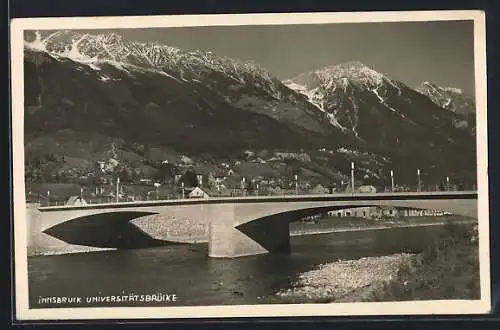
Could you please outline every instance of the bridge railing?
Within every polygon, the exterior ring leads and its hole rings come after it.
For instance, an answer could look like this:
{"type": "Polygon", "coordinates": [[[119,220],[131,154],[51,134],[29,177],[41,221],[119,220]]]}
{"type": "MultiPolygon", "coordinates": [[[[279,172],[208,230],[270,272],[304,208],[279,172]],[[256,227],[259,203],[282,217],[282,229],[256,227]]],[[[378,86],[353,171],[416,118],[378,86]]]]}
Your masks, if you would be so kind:
{"type": "MultiPolygon", "coordinates": [[[[222,191],[218,191],[211,189],[207,189],[209,197],[241,197],[264,196],[280,196],[322,194],[351,193],[351,189],[326,188],[322,189],[307,189],[302,187],[298,189],[272,189],[268,188],[262,189],[233,189],[222,191]]],[[[83,202],[77,199],[73,205],[90,204],[101,204],[156,200],[174,200],[178,199],[189,198],[188,193],[162,193],[144,196],[139,194],[135,195],[124,195],[119,197],[118,200],[112,196],[97,196],[85,193],[81,195],[83,202]]],[[[476,191],[475,185],[456,185],[422,184],[420,187],[407,185],[397,185],[393,187],[388,186],[380,187],[376,187],[376,193],[400,192],[414,192],[465,191],[476,191]]],[[[42,206],[58,206],[69,205],[68,200],[50,198],[50,196],[39,194],[27,194],[26,199],[26,203],[38,203],[42,206]]],[[[370,190],[366,190],[366,185],[365,188],[359,187],[355,189],[354,193],[374,193],[370,190]]]]}

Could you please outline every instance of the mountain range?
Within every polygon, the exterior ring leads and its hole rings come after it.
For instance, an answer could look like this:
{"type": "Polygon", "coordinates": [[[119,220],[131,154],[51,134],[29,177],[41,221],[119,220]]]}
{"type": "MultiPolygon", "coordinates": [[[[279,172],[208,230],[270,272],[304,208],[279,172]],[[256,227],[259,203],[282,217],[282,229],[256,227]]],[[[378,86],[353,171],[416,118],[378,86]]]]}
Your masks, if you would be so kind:
{"type": "Polygon", "coordinates": [[[475,101],[473,96],[465,93],[460,88],[446,87],[442,87],[426,81],[423,81],[421,85],[416,88],[416,90],[430,98],[436,104],[443,108],[460,114],[466,114],[475,113],[475,101]]]}
{"type": "Polygon", "coordinates": [[[156,149],[156,161],[174,155],[188,155],[195,158],[207,154],[212,161],[237,157],[246,150],[278,150],[314,152],[318,150],[332,150],[327,158],[322,155],[312,159],[317,172],[334,172],[344,175],[348,172],[349,162],[359,160],[359,166],[379,179],[387,174],[389,167],[400,169],[401,177],[412,181],[416,167],[425,168],[434,179],[447,174],[468,181],[475,181],[475,139],[474,100],[457,89],[440,87],[427,82],[414,89],[358,62],[350,62],[326,67],[282,81],[258,64],[220,56],[208,51],[187,51],[156,43],[142,43],[127,41],[117,34],[87,34],[71,31],[61,31],[42,37],[37,31],[25,36],[24,68],[25,86],[25,134],[27,162],[49,153],[52,158],[64,157],[65,161],[55,163],[50,170],[57,171],[65,167],[84,167],[108,157],[116,157],[116,149],[130,164],[152,158],[151,151],[156,149]],[[370,155],[371,159],[360,161],[360,155],[370,155]]]}

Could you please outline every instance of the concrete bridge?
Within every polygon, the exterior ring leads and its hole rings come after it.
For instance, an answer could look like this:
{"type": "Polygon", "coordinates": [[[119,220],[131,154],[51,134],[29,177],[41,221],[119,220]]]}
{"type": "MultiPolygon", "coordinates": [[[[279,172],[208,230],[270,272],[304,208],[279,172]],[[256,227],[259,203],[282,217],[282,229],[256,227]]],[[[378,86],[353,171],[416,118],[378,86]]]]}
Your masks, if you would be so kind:
{"type": "Polygon", "coordinates": [[[329,211],[350,208],[372,206],[389,206],[401,208],[430,209],[446,211],[454,214],[477,218],[477,191],[456,192],[371,193],[247,197],[191,199],[103,204],[79,206],[62,206],[40,207],[41,217],[39,226],[30,226],[69,244],[86,245],[90,246],[127,248],[127,244],[119,238],[125,234],[136,239],[156,243],[161,241],[148,235],[136,227],[130,226],[130,222],[136,219],[153,215],[161,215],[163,220],[158,226],[168,228],[170,219],[183,219],[206,225],[208,229],[209,257],[235,257],[265,253],[286,253],[290,251],[289,223],[307,216],[329,211]],[[113,233],[110,237],[110,229],[113,233]]]}

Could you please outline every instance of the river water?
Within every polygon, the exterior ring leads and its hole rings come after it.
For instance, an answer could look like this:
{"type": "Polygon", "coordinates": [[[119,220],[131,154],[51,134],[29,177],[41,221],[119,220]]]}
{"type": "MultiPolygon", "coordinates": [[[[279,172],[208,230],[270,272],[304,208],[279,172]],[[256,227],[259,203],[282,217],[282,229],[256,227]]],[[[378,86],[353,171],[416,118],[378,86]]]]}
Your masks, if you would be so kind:
{"type": "Polygon", "coordinates": [[[296,236],[291,237],[292,252],[288,255],[271,254],[229,259],[208,258],[208,244],[191,244],[129,250],[118,250],[59,255],[28,257],[28,265],[30,308],[104,306],[168,306],[252,304],[284,303],[274,294],[279,290],[291,287],[298,274],[312,269],[320,264],[334,261],[392,254],[402,252],[418,252],[434,240],[442,230],[442,226],[425,226],[419,227],[356,231],[296,236]],[[122,302],[87,300],[94,297],[119,296],[142,295],[142,301],[122,302]],[[81,301],[60,305],[42,298],[55,297],[81,297],[81,301]],[[164,301],[144,302],[145,297],[155,294],[164,301]]]}

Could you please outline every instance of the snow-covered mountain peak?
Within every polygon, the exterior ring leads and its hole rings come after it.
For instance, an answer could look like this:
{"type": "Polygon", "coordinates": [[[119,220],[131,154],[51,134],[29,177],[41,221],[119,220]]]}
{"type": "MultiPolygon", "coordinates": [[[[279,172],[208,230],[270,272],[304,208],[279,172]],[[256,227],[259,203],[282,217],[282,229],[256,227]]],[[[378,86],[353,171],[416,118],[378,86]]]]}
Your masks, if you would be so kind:
{"type": "Polygon", "coordinates": [[[123,41],[123,39],[121,35],[114,33],[104,34],[104,40],[109,43],[122,43],[123,41]]]}
{"type": "Polygon", "coordinates": [[[337,79],[345,78],[351,81],[359,82],[368,83],[375,86],[381,83],[384,78],[382,74],[370,68],[362,63],[358,61],[355,61],[327,67],[317,70],[316,73],[325,81],[331,79],[337,79]]]}
{"type": "Polygon", "coordinates": [[[335,88],[339,86],[344,88],[348,85],[351,84],[372,90],[377,88],[385,82],[397,88],[397,83],[381,73],[376,71],[364,64],[358,61],[352,61],[344,63],[325,67],[309,72],[301,74],[294,78],[284,81],[285,84],[294,89],[312,90],[321,86],[327,89],[335,88]]]}
{"type": "Polygon", "coordinates": [[[464,94],[463,90],[459,88],[453,87],[442,87],[428,81],[423,81],[421,85],[417,88],[418,91],[429,90],[435,92],[449,92],[457,94],[464,94]]]}
{"type": "Polygon", "coordinates": [[[445,87],[444,90],[450,92],[458,94],[463,94],[463,93],[462,89],[453,87],[445,87]]]}
{"type": "Polygon", "coordinates": [[[428,81],[424,81],[415,89],[420,93],[428,97],[436,104],[445,109],[459,113],[469,113],[475,111],[475,104],[473,95],[468,95],[461,89],[453,87],[442,87],[428,81]]]}
{"type": "Polygon", "coordinates": [[[252,62],[245,62],[217,55],[210,51],[197,50],[193,51],[186,51],[156,42],[141,42],[127,41],[120,35],[116,33],[83,33],[72,31],[58,31],[44,36],[38,32],[25,40],[25,47],[49,53],[58,57],[65,57],[75,61],[87,64],[92,64],[95,69],[103,62],[111,62],[122,67],[127,65],[162,71],[173,71],[178,72],[182,79],[195,79],[205,72],[210,71],[217,71],[229,76],[236,81],[245,82],[244,74],[262,79],[271,83],[272,76],[268,71],[252,62]]]}
{"type": "Polygon", "coordinates": [[[432,89],[436,89],[440,88],[436,85],[428,81],[424,81],[421,83],[421,87],[426,86],[424,87],[428,87],[432,89]]]}

